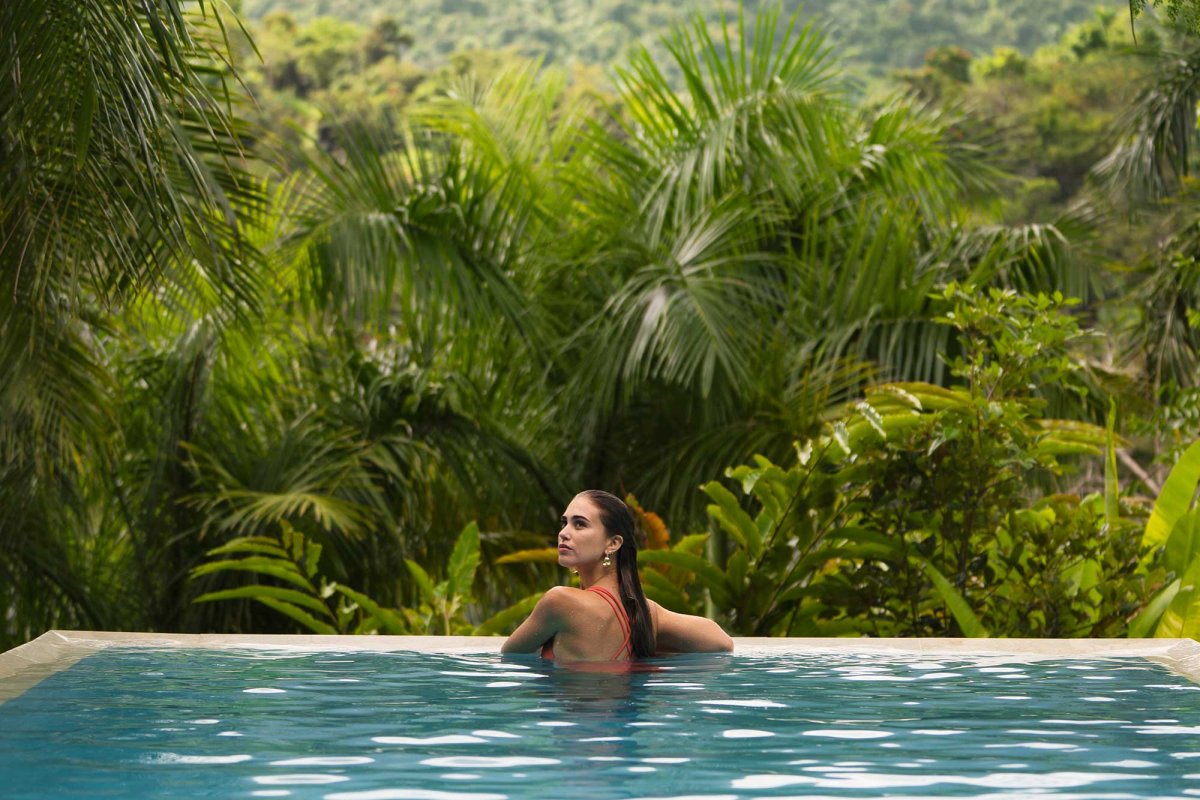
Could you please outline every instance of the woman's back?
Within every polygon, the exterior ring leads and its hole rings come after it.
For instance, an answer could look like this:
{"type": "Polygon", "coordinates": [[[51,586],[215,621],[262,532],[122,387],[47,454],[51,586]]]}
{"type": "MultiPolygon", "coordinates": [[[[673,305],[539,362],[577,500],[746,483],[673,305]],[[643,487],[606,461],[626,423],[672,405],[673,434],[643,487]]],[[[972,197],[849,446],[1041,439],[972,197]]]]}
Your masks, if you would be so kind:
{"type": "Polygon", "coordinates": [[[552,642],[543,647],[543,656],[561,661],[629,660],[632,656],[629,618],[619,599],[611,591],[600,586],[592,586],[585,590],[559,586],[550,591],[558,596],[551,601],[565,605],[573,623],[557,633],[552,642]]]}

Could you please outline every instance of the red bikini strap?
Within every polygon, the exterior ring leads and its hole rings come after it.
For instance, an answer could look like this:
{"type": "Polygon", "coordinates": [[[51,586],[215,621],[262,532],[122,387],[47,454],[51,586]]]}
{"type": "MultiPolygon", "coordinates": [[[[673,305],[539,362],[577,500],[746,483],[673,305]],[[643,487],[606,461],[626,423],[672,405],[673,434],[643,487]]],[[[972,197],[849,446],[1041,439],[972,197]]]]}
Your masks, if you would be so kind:
{"type": "Polygon", "coordinates": [[[631,635],[632,637],[631,623],[627,613],[620,601],[607,590],[599,586],[591,586],[586,590],[595,592],[601,595],[614,611],[620,626],[625,635],[625,641],[614,655],[613,659],[623,655],[632,656],[631,635]]]}

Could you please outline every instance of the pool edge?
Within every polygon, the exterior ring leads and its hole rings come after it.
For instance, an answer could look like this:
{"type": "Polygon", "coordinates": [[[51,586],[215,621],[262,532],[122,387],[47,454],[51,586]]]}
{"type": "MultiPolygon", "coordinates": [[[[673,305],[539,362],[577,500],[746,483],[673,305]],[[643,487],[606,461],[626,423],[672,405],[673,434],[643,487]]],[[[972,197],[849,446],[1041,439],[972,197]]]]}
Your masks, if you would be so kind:
{"type": "Polygon", "coordinates": [[[94,646],[76,641],[69,635],[74,632],[49,631],[36,639],[0,654],[0,704],[20,695],[54,673],[68,668],[81,659],[96,650],[94,646]]]}

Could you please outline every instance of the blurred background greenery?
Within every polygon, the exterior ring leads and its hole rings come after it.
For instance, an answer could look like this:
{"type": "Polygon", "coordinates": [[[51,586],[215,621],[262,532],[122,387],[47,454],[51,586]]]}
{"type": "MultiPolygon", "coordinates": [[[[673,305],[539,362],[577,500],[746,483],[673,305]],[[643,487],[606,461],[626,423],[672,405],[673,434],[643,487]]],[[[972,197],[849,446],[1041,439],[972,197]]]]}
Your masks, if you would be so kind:
{"type": "Polygon", "coordinates": [[[835,12],[770,5],[382,0],[376,3],[34,0],[0,9],[0,243],[0,647],[14,646],[52,627],[189,631],[502,632],[561,574],[548,553],[561,507],[582,487],[635,495],[647,540],[645,584],[663,605],[714,616],[738,635],[1194,635],[1200,628],[1200,528],[1190,506],[1200,475],[1188,448],[1200,435],[1197,191],[1193,175],[1200,51],[1192,5],[922,0],[839,3],[835,12]]]}

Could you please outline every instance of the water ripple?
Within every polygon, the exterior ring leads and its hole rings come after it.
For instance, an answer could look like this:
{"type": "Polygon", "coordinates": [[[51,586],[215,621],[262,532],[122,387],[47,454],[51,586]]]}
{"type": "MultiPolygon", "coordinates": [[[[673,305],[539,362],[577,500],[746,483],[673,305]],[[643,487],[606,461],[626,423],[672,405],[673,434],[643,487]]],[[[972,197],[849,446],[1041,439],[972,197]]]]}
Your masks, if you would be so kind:
{"type": "Polygon", "coordinates": [[[372,741],[380,744],[397,745],[442,745],[486,743],[487,739],[473,735],[451,734],[441,736],[423,737],[382,736],[372,737],[372,741]]]}
{"type": "Polygon", "coordinates": [[[490,768],[499,769],[515,767],[553,765],[562,763],[559,759],[542,757],[520,756],[451,756],[426,759],[420,762],[425,765],[439,767],[464,768],[490,768]]]}
{"type": "Polygon", "coordinates": [[[338,792],[325,795],[325,800],[508,800],[508,796],[503,794],[487,793],[471,793],[421,789],[386,789],[351,792],[338,792]]]}

